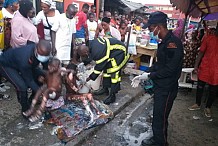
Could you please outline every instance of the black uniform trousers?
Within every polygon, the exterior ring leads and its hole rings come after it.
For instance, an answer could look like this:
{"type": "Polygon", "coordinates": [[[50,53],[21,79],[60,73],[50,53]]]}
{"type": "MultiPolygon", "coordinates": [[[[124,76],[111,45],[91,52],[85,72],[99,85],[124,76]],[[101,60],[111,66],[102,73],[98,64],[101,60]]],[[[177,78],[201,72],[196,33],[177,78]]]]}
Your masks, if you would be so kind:
{"type": "MultiPolygon", "coordinates": [[[[23,113],[24,111],[28,110],[31,100],[28,101],[28,96],[27,92],[28,86],[25,82],[21,75],[17,70],[10,67],[1,66],[0,64],[0,74],[4,77],[13,85],[14,85],[15,89],[16,89],[18,102],[20,103],[22,107],[22,108],[23,113]]],[[[38,85],[43,85],[38,82],[38,78],[39,76],[43,76],[42,72],[38,70],[35,70],[33,76],[34,79],[38,85]]],[[[33,98],[36,91],[32,90],[32,94],[30,98],[32,99],[33,98]]]]}
{"type": "Polygon", "coordinates": [[[178,91],[178,85],[177,87],[170,91],[165,90],[167,91],[156,89],[154,92],[154,102],[153,117],[153,121],[152,126],[154,138],[155,142],[159,145],[157,146],[166,146],[167,144],[167,137],[168,119],[169,115],[175,99],[177,95],[178,91]]]}

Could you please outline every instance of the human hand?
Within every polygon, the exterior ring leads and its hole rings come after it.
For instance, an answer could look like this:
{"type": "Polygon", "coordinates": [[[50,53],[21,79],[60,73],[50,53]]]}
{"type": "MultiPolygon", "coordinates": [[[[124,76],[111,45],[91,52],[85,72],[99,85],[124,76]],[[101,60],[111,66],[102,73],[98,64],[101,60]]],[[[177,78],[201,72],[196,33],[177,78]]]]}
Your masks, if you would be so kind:
{"type": "Polygon", "coordinates": [[[86,80],[86,82],[90,81],[91,79],[88,77],[86,80]]]}
{"type": "Polygon", "coordinates": [[[39,76],[38,79],[38,80],[40,83],[44,83],[45,82],[45,78],[43,76],[39,76]]]}
{"type": "Polygon", "coordinates": [[[193,73],[197,74],[198,72],[198,68],[195,67],[193,71],[193,73]]]}
{"type": "Polygon", "coordinates": [[[134,78],[133,79],[131,85],[134,89],[135,88],[138,87],[138,86],[142,79],[143,80],[147,80],[148,79],[148,75],[151,73],[144,73],[141,75],[139,75],[134,78]]]}
{"type": "Polygon", "coordinates": [[[52,53],[51,51],[53,57],[54,56],[57,54],[57,51],[55,47],[52,47],[52,53]]]}

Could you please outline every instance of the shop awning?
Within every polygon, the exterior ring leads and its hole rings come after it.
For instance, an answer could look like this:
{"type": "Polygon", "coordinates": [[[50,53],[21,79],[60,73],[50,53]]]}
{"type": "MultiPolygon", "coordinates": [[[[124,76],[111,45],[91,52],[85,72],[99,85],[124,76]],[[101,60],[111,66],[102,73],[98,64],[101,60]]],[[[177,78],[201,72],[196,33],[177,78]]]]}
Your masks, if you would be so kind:
{"type": "Polygon", "coordinates": [[[120,0],[120,2],[124,4],[127,8],[124,9],[129,9],[130,11],[134,11],[143,7],[145,6],[140,3],[131,2],[126,0],[120,0]]]}
{"type": "Polygon", "coordinates": [[[196,18],[209,14],[218,12],[218,0],[170,0],[173,6],[180,10],[182,12],[186,14],[195,18],[196,18]]]}

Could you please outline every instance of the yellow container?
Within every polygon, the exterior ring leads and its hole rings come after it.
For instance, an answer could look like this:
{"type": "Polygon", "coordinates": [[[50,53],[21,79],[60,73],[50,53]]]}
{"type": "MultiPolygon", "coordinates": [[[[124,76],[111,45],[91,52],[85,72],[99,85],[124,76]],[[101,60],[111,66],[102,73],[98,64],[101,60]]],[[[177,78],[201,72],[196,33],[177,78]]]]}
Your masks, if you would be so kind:
{"type": "Polygon", "coordinates": [[[139,69],[140,63],[141,65],[141,61],[140,57],[133,59],[134,63],[135,63],[135,67],[137,67],[134,69],[139,69]]]}

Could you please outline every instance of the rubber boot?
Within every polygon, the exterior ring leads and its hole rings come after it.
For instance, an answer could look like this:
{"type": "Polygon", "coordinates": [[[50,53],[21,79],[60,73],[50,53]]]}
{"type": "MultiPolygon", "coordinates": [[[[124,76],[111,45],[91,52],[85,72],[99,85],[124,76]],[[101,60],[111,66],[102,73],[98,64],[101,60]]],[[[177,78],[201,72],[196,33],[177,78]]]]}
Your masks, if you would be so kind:
{"type": "Polygon", "coordinates": [[[116,100],[116,95],[115,94],[111,94],[104,100],[104,104],[109,105],[112,103],[114,103],[116,100]]]}
{"type": "Polygon", "coordinates": [[[20,98],[20,103],[22,107],[22,112],[24,112],[28,110],[29,108],[28,97],[27,92],[19,92],[18,94],[19,100],[20,98]]]}
{"type": "Polygon", "coordinates": [[[99,90],[93,92],[94,95],[103,95],[104,94],[109,95],[109,91],[108,88],[103,88],[99,90]]]}

